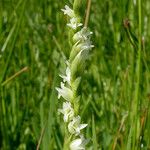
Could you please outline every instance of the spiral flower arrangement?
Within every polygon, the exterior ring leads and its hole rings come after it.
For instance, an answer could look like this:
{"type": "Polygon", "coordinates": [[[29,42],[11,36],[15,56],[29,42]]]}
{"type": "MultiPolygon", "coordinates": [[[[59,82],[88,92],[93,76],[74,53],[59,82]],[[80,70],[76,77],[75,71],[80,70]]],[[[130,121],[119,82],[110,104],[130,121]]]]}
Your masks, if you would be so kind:
{"type": "Polygon", "coordinates": [[[69,59],[66,63],[66,75],[60,75],[60,76],[63,80],[59,89],[57,86],[56,90],[58,91],[58,100],[61,96],[65,100],[63,103],[62,109],[58,109],[59,112],[63,114],[63,119],[65,123],[66,127],[65,136],[66,136],[64,144],[64,149],[79,150],[84,150],[86,145],[88,141],[81,132],[82,129],[86,128],[88,124],[82,124],[81,122],[81,118],[79,114],[80,97],[81,97],[78,93],[78,89],[81,79],[81,75],[85,67],[85,62],[89,57],[89,53],[94,46],[92,44],[90,38],[92,34],[87,28],[88,27],[82,27],[83,25],[80,21],[80,17],[76,14],[79,14],[74,10],[78,10],[78,5],[74,5],[79,1],[75,0],[73,9],[66,5],[64,9],[60,9],[62,10],[64,14],[68,16],[70,21],[67,25],[70,29],[74,31],[73,38],[72,37],[73,45],[70,54],[69,59]]]}

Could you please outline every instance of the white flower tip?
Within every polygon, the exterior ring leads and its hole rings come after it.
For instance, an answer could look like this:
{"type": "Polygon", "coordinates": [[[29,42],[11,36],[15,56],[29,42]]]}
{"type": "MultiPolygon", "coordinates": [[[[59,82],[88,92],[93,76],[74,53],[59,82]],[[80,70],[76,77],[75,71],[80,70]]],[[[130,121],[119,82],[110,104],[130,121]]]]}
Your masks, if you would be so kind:
{"type": "Polygon", "coordinates": [[[87,124],[81,124],[79,128],[81,129],[79,130],[83,129],[89,125],[87,124]]]}
{"type": "Polygon", "coordinates": [[[82,140],[81,139],[77,139],[73,141],[72,141],[70,145],[70,149],[73,150],[77,150],[81,149],[82,150],[83,148],[82,146],[81,148],[82,140]]]}
{"type": "Polygon", "coordinates": [[[61,94],[61,89],[56,87],[55,89],[57,90],[58,94],[58,98],[59,100],[61,96],[60,92],[61,94]]]}
{"type": "Polygon", "coordinates": [[[64,75],[59,75],[63,80],[64,84],[66,81],[70,86],[70,78],[71,74],[70,69],[68,66],[66,69],[66,76],[64,75]]]}
{"type": "Polygon", "coordinates": [[[55,89],[58,91],[60,89],[56,87],[55,89]]]}
{"type": "Polygon", "coordinates": [[[70,16],[68,17],[73,17],[74,15],[74,11],[72,9],[71,10],[69,6],[65,5],[65,9],[60,9],[65,13],[63,14],[70,16]]]}
{"type": "Polygon", "coordinates": [[[73,150],[85,150],[85,147],[89,141],[90,140],[85,139],[82,134],[81,136],[80,134],[80,138],[73,140],[70,145],[70,149],[73,150]]]}

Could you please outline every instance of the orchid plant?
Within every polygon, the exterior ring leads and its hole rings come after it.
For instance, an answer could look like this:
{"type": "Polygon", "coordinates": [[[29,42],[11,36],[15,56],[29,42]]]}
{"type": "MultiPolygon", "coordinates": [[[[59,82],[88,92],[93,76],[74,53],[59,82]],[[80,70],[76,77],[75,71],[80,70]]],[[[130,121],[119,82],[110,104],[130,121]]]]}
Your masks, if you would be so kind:
{"type": "Polygon", "coordinates": [[[85,62],[89,57],[89,53],[94,46],[92,44],[90,38],[92,34],[87,28],[88,27],[82,27],[83,25],[80,21],[79,17],[75,11],[68,6],[66,4],[64,9],[61,9],[64,13],[66,15],[69,17],[70,21],[67,25],[70,29],[74,31],[73,40],[72,38],[73,43],[72,50],[71,50],[69,59],[66,63],[67,67],[66,68],[66,75],[61,75],[59,76],[63,79],[63,83],[62,81],[59,89],[57,86],[56,90],[58,91],[58,99],[62,96],[64,100],[62,109],[58,109],[59,112],[63,114],[63,119],[66,125],[66,127],[68,135],[65,142],[64,147],[65,150],[67,149],[76,150],[84,150],[86,145],[88,142],[88,140],[84,138],[84,136],[81,131],[82,130],[87,127],[88,124],[82,124],[81,122],[81,118],[79,112],[79,108],[80,96],[77,91],[81,80],[81,72],[83,72],[85,66],[85,62]]]}

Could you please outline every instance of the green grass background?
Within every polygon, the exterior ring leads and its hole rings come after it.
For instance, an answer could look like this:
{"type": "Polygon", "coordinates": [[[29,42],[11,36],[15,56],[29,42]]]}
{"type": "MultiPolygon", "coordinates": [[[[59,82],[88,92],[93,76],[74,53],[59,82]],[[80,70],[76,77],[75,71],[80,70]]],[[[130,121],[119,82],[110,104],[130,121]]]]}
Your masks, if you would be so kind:
{"type": "MultiPolygon", "coordinates": [[[[60,85],[60,79],[59,74],[64,72],[65,66],[65,59],[69,58],[70,48],[70,43],[67,25],[66,27],[67,19],[61,11],[65,4],[72,6],[72,1],[66,0],[0,0],[0,150],[31,150],[36,149],[41,137],[40,150],[61,150],[63,146],[64,126],[62,115],[59,115],[57,110],[61,107],[63,100],[58,100],[55,87],[60,85]],[[21,70],[25,67],[29,68],[18,75],[14,74],[21,70]],[[16,76],[10,80],[8,79],[14,75],[16,76]]],[[[84,123],[88,123],[88,126],[83,133],[90,139],[87,149],[94,150],[98,150],[102,149],[107,150],[111,149],[114,150],[131,150],[141,149],[146,150],[150,149],[150,117],[149,113],[150,95],[150,41],[149,43],[150,35],[150,0],[142,0],[141,9],[142,34],[141,67],[140,73],[136,71],[139,51],[138,52],[139,42],[139,29],[138,2],[135,0],[92,0],[89,24],[88,25],[93,34],[92,40],[95,47],[91,53],[91,57],[87,62],[87,66],[82,77],[81,89],[82,97],[80,109],[80,114],[84,123]],[[135,100],[135,93],[137,86],[137,74],[140,75],[139,87],[137,100],[135,100]],[[128,18],[131,26],[124,27],[128,18]]],[[[85,13],[86,5],[84,5],[82,11],[82,19],[85,20],[85,13]]],[[[82,1],[86,4],[86,0],[82,1]]]]}

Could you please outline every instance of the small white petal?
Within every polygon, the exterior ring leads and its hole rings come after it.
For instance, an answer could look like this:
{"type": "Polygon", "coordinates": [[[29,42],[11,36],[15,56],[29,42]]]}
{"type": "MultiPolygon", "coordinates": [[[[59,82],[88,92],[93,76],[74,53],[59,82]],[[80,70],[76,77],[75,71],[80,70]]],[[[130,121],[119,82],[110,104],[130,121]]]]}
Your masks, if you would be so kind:
{"type": "Polygon", "coordinates": [[[81,139],[77,139],[73,141],[72,141],[70,145],[70,149],[73,150],[84,150],[86,148],[79,146],[82,144],[82,140],[81,139]]]}
{"type": "Polygon", "coordinates": [[[87,124],[80,124],[81,120],[80,116],[76,116],[78,117],[74,117],[72,121],[68,124],[68,129],[71,134],[75,134],[76,136],[80,134],[80,130],[81,130],[87,126],[87,124]]]}
{"type": "Polygon", "coordinates": [[[83,128],[87,127],[88,124],[81,124],[79,127],[80,130],[85,129],[83,128]]]}
{"type": "Polygon", "coordinates": [[[90,40],[87,40],[81,44],[81,50],[92,50],[90,49],[94,47],[94,45],[92,45],[90,40]]]}
{"type": "Polygon", "coordinates": [[[70,86],[70,82],[71,74],[70,69],[71,68],[67,67],[66,72],[66,76],[62,75],[59,76],[63,79],[63,82],[67,82],[70,86]]]}
{"type": "Polygon", "coordinates": [[[89,39],[90,39],[91,34],[93,34],[93,32],[88,31],[87,27],[83,27],[81,30],[76,33],[73,37],[73,39],[75,42],[80,41],[85,41],[89,39]]]}
{"type": "Polygon", "coordinates": [[[80,135],[80,138],[73,140],[70,144],[70,149],[73,150],[85,150],[85,148],[86,144],[90,141],[88,140],[87,140],[82,136],[84,135],[80,135]]]}
{"type": "Polygon", "coordinates": [[[82,23],[78,23],[78,19],[74,17],[70,19],[70,23],[67,24],[67,26],[68,26],[75,30],[78,28],[76,27],[79,27],[83,25],[82,23]]]}
{"type": "Polygon", "coordinates": [[[61,82],[61,88],[56,88],[56,89],[58,92],[58,98],[60,98],[62,96],[65,100],[70,101],[71,101],[73,97],[73,93],[72,90],[64,86],[64,83],[61,82]]]}
{"type": "Polygon", "coordinates": [[[62,113],[63,115],[64,113],[64,122],[68,122],[70,120],[74,117],[74,111],[72,107],[71,108],[71,103],[69,102],[64,102],[63,104],[63,108],[62,109],[58,109],[58,111],[62,113]]]}
{"type": "Polygon", "coordinates": [[[67,15],[72,18],[73,17],[75,16],[74,11],[72,9],[71,10],[69,6],[65,5],[65,9],[60,9],[65,13],[63,14],[67,15]]]}

